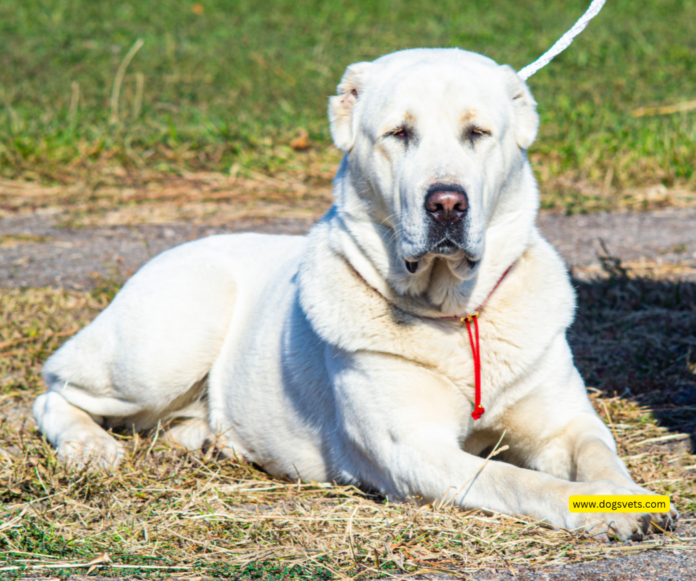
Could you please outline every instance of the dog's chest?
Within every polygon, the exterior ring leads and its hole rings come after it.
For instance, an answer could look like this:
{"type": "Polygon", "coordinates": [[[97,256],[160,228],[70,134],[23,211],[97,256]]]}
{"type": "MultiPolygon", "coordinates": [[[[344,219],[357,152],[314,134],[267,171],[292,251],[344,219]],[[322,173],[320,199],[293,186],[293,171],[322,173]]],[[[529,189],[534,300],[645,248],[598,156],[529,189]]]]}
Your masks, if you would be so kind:
{"type": "MultiPolygon", "coordinates": [[[[319,238],[314,255],[309,255],[301,270],[300,296],[303,309],[314,331],[326,342],[346,352],[371,352],[395,356],[419,365],[440,376],[473,403],[474,397],[474,362],[467,327],[456,319],[439,319],[418,315],[419,307],[403,296],[387,298],[370,286],[345,259],[325,247],[319,238]]],[[[514,268],[484,306],[478,319],[483,403],[518,383],[540,358],[556,336],[572,321],[573,293],[561,261],[542,239],[537,239],[517,262],[514,268]]]]}
{"type": "MultiPolygon", "coordinates": [[[[411,342],[401,355],[428,368],[441,375],[454,386],[470,401],[474,402],[475,365],[473,353],[476,346],[474,329],[470,335],[465,324],[458,321],[441,321],[426,323],[429,328],[423,334],[423,340],[411,342]]],[[[514,384],[536,357],[535,351],[516,326],[502,325],[498,322],[484,316],[479,319],[479,347],[483,399],[488,400],[497,396],[501,391],[514,384]]]]}

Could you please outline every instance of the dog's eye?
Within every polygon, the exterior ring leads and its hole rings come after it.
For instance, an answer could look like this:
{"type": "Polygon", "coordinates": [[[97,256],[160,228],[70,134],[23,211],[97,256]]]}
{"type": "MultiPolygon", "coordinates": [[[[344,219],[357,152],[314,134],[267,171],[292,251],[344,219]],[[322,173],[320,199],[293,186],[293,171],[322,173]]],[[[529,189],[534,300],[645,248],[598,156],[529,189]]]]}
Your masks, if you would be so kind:
{"type": "Polygon", "coordinates": [[[401,127],[393,131],[392,131],[390,135],[404,141],[408,141],[411,136],[411,131],[406,127],[401,127]]]}
{"type": "Polygon", "coordinates": [[[474,142],[483,137],[490,135],[490,132],[484,129],[474,126],[468,129],[466,133],[466,137],[467,137],[469,141],[474,142]]]}

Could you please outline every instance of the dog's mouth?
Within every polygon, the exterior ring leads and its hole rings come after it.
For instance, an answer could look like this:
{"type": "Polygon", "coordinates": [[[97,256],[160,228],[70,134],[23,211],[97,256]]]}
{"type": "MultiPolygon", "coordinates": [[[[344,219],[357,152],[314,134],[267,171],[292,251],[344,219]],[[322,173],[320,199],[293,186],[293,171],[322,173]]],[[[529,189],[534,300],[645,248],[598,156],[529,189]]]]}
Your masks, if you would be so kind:
{"type": "Polygon", "coordinates": [[[460,247],[451,240],[447,238],[435,245],[431,251],[431,253],[440,256],[451,256],[456,253],[460,251],[460,247]]]}
{"type": "Polygon", "coordinates": [[[404,257],[404,262],[406,269],[410,274],[414,274],[418,271],[422,258],[429,254],[435,257],[448,258],[457,258],[461,257],[462,261],[473,271],[481,261],[477,258],[472,258],[456,243],[447,237],[436,244],[425,254],[418,258],[410,260],[404,257]]]}

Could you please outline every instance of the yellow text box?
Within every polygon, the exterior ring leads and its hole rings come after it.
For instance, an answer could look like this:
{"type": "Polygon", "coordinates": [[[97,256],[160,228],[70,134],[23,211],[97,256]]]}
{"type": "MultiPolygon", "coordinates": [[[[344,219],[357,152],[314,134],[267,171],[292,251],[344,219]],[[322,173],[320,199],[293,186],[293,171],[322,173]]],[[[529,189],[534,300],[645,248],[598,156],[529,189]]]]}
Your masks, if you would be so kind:
{"type": "Polygon", "coordinates": [[[569,497],[569,511],[575,513],[657,513],[664,513],[670,511],[670,498],[666,495],[574,495],[569,497]]]}

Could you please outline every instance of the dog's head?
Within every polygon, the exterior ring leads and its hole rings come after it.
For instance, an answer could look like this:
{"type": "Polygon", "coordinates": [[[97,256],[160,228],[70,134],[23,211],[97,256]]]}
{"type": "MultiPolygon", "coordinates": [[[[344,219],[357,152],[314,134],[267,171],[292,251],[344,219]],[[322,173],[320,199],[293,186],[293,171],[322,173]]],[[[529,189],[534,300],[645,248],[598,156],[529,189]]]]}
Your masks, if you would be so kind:
{"type": "Polygon", "coordinates": [[[339,191],[338,204],[345,212],[368,214],[370,220],[392,231],[392,248],[406,276],[416,275],[440,258],[459,279],[469,278],[476,270],[483,256],[487,227],[500,206],[514,207],[515,202],[508,186],[526,163],[525,151],[535,139],[539,122],[535,102],[525,84],[509,66],[502,66],[483,56],[456,49],[414,49],[391,54],[370,63],[364,62],[349,66],[329,106],[332,135],[336,145],[347,153],[346,161],[354,199],[342,199],[339,191]]]}

